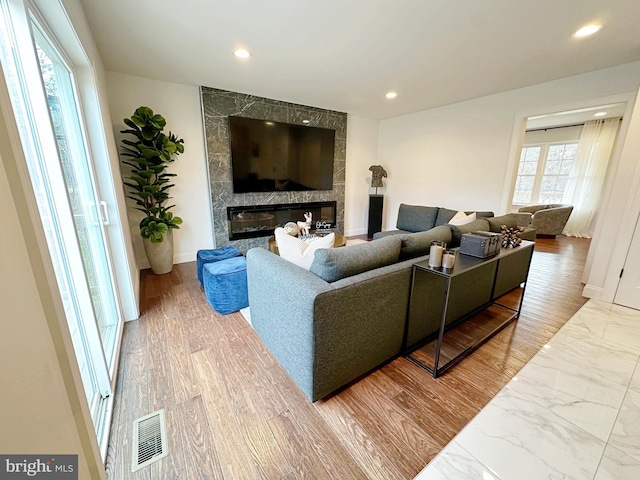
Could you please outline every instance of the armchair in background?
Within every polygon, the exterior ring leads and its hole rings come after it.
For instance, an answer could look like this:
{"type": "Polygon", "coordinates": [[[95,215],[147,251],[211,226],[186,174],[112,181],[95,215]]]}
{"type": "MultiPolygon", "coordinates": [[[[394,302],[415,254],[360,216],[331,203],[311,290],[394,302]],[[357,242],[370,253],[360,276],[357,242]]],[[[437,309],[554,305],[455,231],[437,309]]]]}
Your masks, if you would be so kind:
{"type": "Polygon", "coordinates": [[[542,204],[540,205],[532,205],[519,208],[518,213],[528,213],[532,214],[531,221],[531,225],[536,231],[536,236],[549,237],[554,237],[562,232],[567,222],[574,207],[572,205],[560,204],[542,204]]]}

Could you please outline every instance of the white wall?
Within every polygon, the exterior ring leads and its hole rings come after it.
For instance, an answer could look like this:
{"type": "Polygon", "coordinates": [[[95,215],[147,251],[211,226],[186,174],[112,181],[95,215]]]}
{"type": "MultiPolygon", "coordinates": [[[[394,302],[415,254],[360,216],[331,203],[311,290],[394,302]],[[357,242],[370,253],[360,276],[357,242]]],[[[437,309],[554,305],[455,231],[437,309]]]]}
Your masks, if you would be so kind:
{"type": "Polygon", "coordinates": [[[623,94],[636,93],[640,84],[640,61],[629,64],[563,79],[387,120],[380,121],[378,162],[395,173],[388,181],[383,229],[395,229],[398,207],[400,203],[440,206],[457,209],[493,210],[497,214],[506,213],[508,196],[503,195],[506,175],[511,175],[509,167],[513,162],[513,140],[514,121],[528,115],[547,113],[557,110],[559,106],[623,94]]]}
{"type": "Polygon", "coordinates": [[[613,303],[622,268],[631,270],[639,266],[625,264],[627,255],[640,213],[640,98],[636,100],[633,112],[627,120],[629,124],[621,154],[615,165],[615,171],[611,172],[612,182],[608,189],[609,194],[603,202],[601,214],[596,225],[596,231],[589,251],[587,278],[583,278],[586,284],[583,295],[613,303]]]}
{"type": "MultiPolygon", "coordinates": [[[[614,98],[626,97],[632,104],[640,85],[640,61],[628,64],[413,114],[380,122],[379,145],[379,162],[398,172],[388,184],[387,205],[383,229],[394,229],[400,202],[463,209],[494,210],[498,215],[507,212],[509,201],[509,188],[518,153],[517,149],[523,137],[521,129],[527,116],[553,112],[605,103],[614,98]]],[[[640,179],[640,119],[640,108],[636,103],[634,112],[623,122],[629,125],[625,143],[614,156],[610,182],[605,193],[596,233],[591,243],[586,275],[588,280],[583,295],[613,301],[618,283],[618,275],[624,263],[640,208],[640,195],[636,192],[640,179]]]]}
{"type": "MultiPolygon", "coordinates": [[[[130,117],[138,107],[144,105],[164,116],[167,122],[167,129],[184,139],[185,152],[177,157],[176,161],[169,167],[169,171],[178,174],[174,179],[175,187],[171,189],[170,194],[173,198],[170,203],[177,205],[171,210],[184,220],[179,230],[174,231],[174,263],[195,261],[197,250],[214,246],[211,202],[209,189],[200,93],[198,87],[174,84],[113,72],[107,72],[107,86],[111,118],[118,145],[123,135],[118,132],[126,127],[122,120],[126,117],[130,117]]],[[[130,208],[129,215],[137,262],[140,268],[149,268],[143,248],[138,226],[141,216],[134,210],[130,208]]]]}
{"type": "MultiPolygon", "coordinates": [[[[368,229],[368,217],[369,196],[370,189],[374,194],[375,190],[370,188],[371,174],[368,169],[372,165],[377,164],[378,125],[378,121],[352,115],[347,116],[347,139],[345,189],[345,236],[352,236],[366,234],[368,229]]],[[[379,189],[378,193],[384,193],[386,187],[379,189]]]]}

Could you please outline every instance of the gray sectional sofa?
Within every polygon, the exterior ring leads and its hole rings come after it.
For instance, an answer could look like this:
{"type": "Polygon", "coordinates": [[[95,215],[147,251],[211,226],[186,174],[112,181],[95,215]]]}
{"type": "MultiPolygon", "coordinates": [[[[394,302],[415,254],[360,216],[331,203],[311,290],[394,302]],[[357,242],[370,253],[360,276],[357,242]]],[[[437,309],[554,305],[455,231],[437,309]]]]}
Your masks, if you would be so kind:
{"type": "Polygon", "coordinates": [[[312,271],[307,271],[264,249],[254,248],[247,251],[247,273],[250,311],[252,325],[265,344],[312,403],[322,398],[401,353],[409,298],[412,264],[426,256],[398,262],[402,243],[399,236],[363,244],[316,251],[312,271]]]}
{"type": "MultiPolygon", "coordinates": [[[[454,248],[459,246],[462,234],[477,231],[483,231],[500,232],[503,224],[512,229],[517,227],[517,216],[513,214],[506,214],[495,218],[492,211],[476,211],[477,220],[468,224],[459,226],[448,225],[449,222],[458,211],[440,207],[420,206],[400,204],[396,225],[396,230],[375,233],[373,238],[377,239],[392,235],[406,234],[429,231],[434,228],[445,226],[451,230],[453,236],[447,246],[454,248]]],[[[535,241],[536,232],[534,228],[526,227],[521,235],[521,239],[535,241]]],[[[473,212],[465,212],[469,214],[473,212]]]]}
{"type": "MultiPolygon", "coordinates": [[[[467,228],[450,226],[445,223],[429,226],[438,221],[438,212],[442,210],[440,222],[450,213],[439,208],[435,214],[427,207],[403,206],[398,225],[403,231],[386,232],[370,242],[338,248],[317,250],[309,272],[264,249],[254,248],[247,251],[247,271],[249,302],[252,325],[265,344],[309,399],[315,402],[402,353],[409,302],[412,264],[426,259],[432,241],[459,242],[459,236],[466,231],[490,229],[491,225],[485,217],[476,225],[467,228]],[[427,221],[419,218],[420,208],[427,208],[431,219],[427,221]],[[421,228],[425,231],[409,231],[421,228]]],[[[409,326],[407,344],[412,345],[432,334],[419,326],[409,326]]]]}

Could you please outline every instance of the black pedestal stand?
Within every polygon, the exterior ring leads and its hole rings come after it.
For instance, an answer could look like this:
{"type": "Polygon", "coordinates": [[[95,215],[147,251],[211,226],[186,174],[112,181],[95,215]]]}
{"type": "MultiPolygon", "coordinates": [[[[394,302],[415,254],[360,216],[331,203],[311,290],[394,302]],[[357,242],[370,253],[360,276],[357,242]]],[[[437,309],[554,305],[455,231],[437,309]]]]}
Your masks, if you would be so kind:
{"type": "Polygon", "coordinates": [[[371,194],[369,204],[368,231],[367,238],[372,239],[374,234],[381,231],[382,222],[382,218],[384,195],[371,194]]]}

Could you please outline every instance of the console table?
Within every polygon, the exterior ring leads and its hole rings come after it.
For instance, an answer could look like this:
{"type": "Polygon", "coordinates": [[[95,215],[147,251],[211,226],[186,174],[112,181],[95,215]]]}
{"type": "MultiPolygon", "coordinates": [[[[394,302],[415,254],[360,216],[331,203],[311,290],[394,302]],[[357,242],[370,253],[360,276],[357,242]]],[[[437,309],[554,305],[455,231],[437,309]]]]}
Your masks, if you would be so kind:
{"type": "Polygon", "coordinates": [[[455,265],[450,269],[428,266],[428,260],[413,264],[409,312],[405,331],[404,354],[409,360],[431,373],[434,378],[469,354],[519,316],[534,246],[534,242],[523,240],[520,246],[508,249],[502,248],[498,254],[485,260],[458,253],[455,265]]]}

